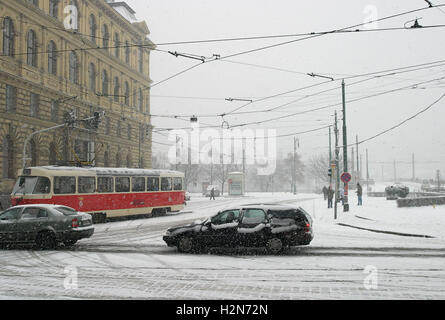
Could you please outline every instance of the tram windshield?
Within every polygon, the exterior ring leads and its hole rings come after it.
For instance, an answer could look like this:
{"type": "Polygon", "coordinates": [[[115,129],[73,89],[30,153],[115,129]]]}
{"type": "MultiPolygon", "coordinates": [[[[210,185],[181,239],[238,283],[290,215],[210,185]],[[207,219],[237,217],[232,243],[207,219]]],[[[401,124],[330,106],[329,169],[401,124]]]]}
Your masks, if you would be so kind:
{"type": "Polygon", "coordinates": [[[29,194],[48,194],[50,191],[50,180],[45,177],[32,177],[26,176],[28,177],[19,177],[13,189],[12,193],[13,195],[20,194],[24,195],[29,194]]]}

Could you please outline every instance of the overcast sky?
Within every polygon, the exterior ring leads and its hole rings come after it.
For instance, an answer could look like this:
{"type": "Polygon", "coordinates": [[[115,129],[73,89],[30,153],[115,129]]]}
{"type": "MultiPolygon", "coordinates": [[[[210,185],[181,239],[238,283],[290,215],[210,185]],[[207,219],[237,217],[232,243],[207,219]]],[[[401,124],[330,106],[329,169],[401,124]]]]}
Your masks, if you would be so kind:
{"type": "MultiPolygon", "coordinates": [[[[441,60],[445,51],[445,28],[410,30],[369,32],[327,35],[201,65],[152,89],[151,112],[156,115],[217,115],[246,104],[242,102],[227,102],[225,98],[243,98],[255,100],[327,81],[326,79],[309,77],[306,73],[314,73],[340,79],[348,76],[441,60]]],[[[220,1],[198,0],[126,0],[137,12],[137,18],[146,21],[151,32],[150,39],[157,44],[185,41],[304,33],[328,31],[362,23],[372,17],[380,18],[428,6],[424,0],[373,1],[351,0],[333,1],[255,0],[230,0],[220,1]]],[[[381,179],[383,166],[385,178],[393,177],[393,160],[398,161],[398,176],[411,177],[411,156],[414,152],[417,161],[416,172],[417,177],[433,177],[437,168],[445,175],[445,99],[424,113],[400,127],[359,147],[364,162],[365,148],[369,150],[371,175],[381,179]]],[[[395,125],[425,108],[445,93],[445,80],[439,80],[411,89],[403,90],[347,104],[348,143],[354,142],[357,134],[361,141],[395,125]]],[[[309,97],[272,112],[265,112],[231,115],[224,118],[230,125],[268,119],[341,102],[341,81],[335,81],[249,105],[239,111],[267,110],[320,91],[333,90],[309,97]]],[[[432,68],[378,78],[354,85],[350,84],[364,78],[346,80],[346,99],[350,100],[439,78],[445,77],[445,65],[432,68]]],[[[224,56],[295,39],[295,37],[180,45],[158,45],[158,49],[210,57],[214,54],[224,56]]],[[[341,107],[337,106],[265,123],[250,128],[276,128],[279,135],[314,129],[333,124],[335,109],[341,114],[341,107]]],[[[155,51],[151,59],[151,77],[155,83],[198,63],[198,61],[155,51]]],[[[385,28],[411,26],[415,18],[420,18],[419,23],[424,26],[445,24],[445,6],[441,10],[434,8],[383,21],[370,27],[385,28]]],[[[304,160],[315,154],[328,153],[328,128],[320,131],[299,135],[300,152],[304,160]]],[[[154,117],[153,124],[159,128],[183,127],[189,124],[185,121],[154,117]]],[[[278,139],[278,152],[285,154],[293,149],[293,136],[278,139]]],[[[222,117],[200,118],[201,123],[221,125],[222,117]]],[[[164,136],[154,133],[153,141],[168,142],[164,136]]],[[[167,150],[165,146],[154,144],[154,151],[167,150]]]]}

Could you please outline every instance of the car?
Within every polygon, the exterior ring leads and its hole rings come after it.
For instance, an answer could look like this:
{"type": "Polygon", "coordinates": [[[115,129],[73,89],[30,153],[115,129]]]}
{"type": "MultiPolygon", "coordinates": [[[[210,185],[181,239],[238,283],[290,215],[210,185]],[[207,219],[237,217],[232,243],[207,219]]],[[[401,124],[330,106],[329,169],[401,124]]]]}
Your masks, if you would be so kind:
{"type": "Polygon", "coordinates": [[[399,198],[406,198],[408,195],[410,190],[409,189],[407,186],[397,183],[396,184],[386,187],[385,190],[387,197],[388,200],[391,200],[399,198]]]}
{"type": "Polygon", "coordinates": [[[203,221],[198,220],[191,224],[169,228],[163,238],[167,245],[171,247],[177,247],[180,252],[188,253],[197,252],[216,247],[265,247],[270,254],[279,254],[285,247],[307,245],[313,240],[313,221],[310,215],[301,207],[295,208],[291,206],[260,204],[228,208],[203,221]]]}
{"type": "Polygon", "coordinates": [[[206,190],[205,194],[203,194],[207,197],[210,197],[211,193],[211,190],[214,189],[214,195],[215,197],[219,197],[220,195],[220,191],[218,187],[218,186],[213,185],[209,185],[206,190]]]}
{"type": "Polygon", "coordinates": [[[53,249],[57,247],[60,242],[67,246],[73,246],[78,240],[91,237],[94,233],[94,229],[91,215],[81,212],[67,206],[46,204],[36,204],[34,205],[23,205],[10,208],[0,213],[0,244],[26,244],[31,243],[35,244],[42,249],[53,249]]]}

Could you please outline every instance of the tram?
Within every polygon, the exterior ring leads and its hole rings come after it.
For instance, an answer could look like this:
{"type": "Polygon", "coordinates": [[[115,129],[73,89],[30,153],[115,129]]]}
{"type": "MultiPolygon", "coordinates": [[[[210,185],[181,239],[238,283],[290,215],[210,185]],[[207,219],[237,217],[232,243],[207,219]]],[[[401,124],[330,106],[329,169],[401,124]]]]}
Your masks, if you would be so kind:
{"type": "Polygon", "coordinates": [[[185,192],[183,187],[184,173],[168,170],[135,169],[123,168],[91,168],[73,167],[45,166],[43,167],[31,167],[20,170],[19,175],[11,195],[11,202],[13,206],[27,204],[55,204],[68,206],[80,211],[92,214],[94,222],[103,222],[108,218],[144,215],[163,215],[167,212],[175,212],[183,209],[185,201],[185,192]]]}

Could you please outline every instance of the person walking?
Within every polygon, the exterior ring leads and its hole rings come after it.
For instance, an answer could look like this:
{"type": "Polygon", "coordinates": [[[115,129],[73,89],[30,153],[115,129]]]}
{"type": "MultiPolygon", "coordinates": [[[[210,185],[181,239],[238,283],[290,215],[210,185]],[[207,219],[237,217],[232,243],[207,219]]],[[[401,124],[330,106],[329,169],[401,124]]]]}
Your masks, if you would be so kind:
{"type": "Polygon", "coordinates": [[[327,200],[328,189],[325,185],[322,190],[322,192],[324,196],[324,200],[327,200]]]}
{"type": "Polygon", "coordinates": [[[362,206],[362,187],[359,182],[358,184],[357,182],[357,191],[356,191],[358,198],[358,206],[362,206]]]}
{"type": "Polygon", "coordinates": [[[327,192],[328,206],[328,208],[332,208],[333,203],[334,191],[330,185],[327,192]]]}
{"type": "Polygon", "coordinates": [[[210,200],[216,200],[215,197],[215,190],[216,189],[212,188],[210,194],[210,200]]]}

